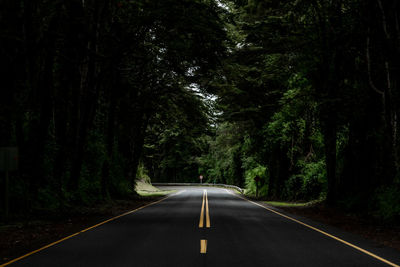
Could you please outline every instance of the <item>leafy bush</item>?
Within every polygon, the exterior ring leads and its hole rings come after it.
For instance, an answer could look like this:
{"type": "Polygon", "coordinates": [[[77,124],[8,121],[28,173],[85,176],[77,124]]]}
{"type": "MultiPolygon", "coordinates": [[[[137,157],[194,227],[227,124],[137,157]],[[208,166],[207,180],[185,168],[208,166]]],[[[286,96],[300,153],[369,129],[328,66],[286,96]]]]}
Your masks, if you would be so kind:
{"type": "Polygon", "coordinates": [[[37,199],[35,203],[34,208],[40,210],[56,210],[58,207],[58,203],[57,198],[55,192],[49,187],[51,186],[47,186],[47,187],[39,189],[37,195],[37,199]]]}
{"type": "Polygon", "coordinates": [[[400,219],[400,190],[399,186],[393,186],[391,187],[385,187],[379,188],[376,192],[377,215],[381,218],[386,221],[392,221],[400,219]]]}
{"type": "Polygon", "coordinates": [[[327,184],[326,181],[326,173],[325,162],[322,158],[319,162],[312,162],[304,163],[303,167],[302,172],[304,176],[304,179],[302,187],[302,191],[304,195],[305,200],[315,199],[319,198],[324,191],[326,191],[327,184]]]}
{"type": "Polygon", "coordinates": [[[254,179],[257,175],[260,179],[259,185],[260,185],[258,193],[259,193],[259,196],[263,197],[267,196],[268,190],[268,183],[269,179],[268,175],[268,171],[267,167],[259,165],[258,166],[245,172],[245,182],[247,194],[254,195],[256,195],[256,183],[254,179]]]}
{"type": "Polygon", "coordinates": [[[285,182],[284,195],[287,199],[292,200],[307,200],[316,199],[320,198],[324,191],[326,191],[326,185],[325,164],[323,160],[316,162],[309,162],[299,161],[298,165],[301,167],[301,173],[292,176],[285,182]]]}
{"type": "Polygon", "coordinates": [[[310,200],[319,198],[323,190],[324,184],[318,177],[317,175],[314,175],[310,176],[304,176],[304,181],[302,187],[302,192],[304,195],[303,199],[307,200],[310,200]]]}
{"type": "Polygon", "coordinates": [[[293,175],[285,182],[284,195],[286,199],[291,200],[297,200],[303,198],[303,194],[302,189],[304,182],[304,176],[300,174],[301,175],[293,175]]]}
{"type": "Polygon", "coordinates": [[[146,183],[151,184],[151,180],[149,176],[148,177],[148,172],[146,168],[145,168],[143,163],[141,161],[137,169],[136,178],[141,180],[142,181],[146,183]]]}
{"type": "Polygon", "coordinates": [[[126,180],[121,180],[115,185],[116,193],[115,191],[116,196],[124,198],[129,198],[134,192],[134,190],[131,185],[129,181],[125,179],[126,180]]]}
{"type": "Polygon", "coordinates": [[[98,180],[93,179],[92,181],[88,179],[81,179],[80,185],[79,188],[79,192],[80,198],[83,204],[89,206],[93,205],[95,203],[101,199],[100,185],[100,181],[98,180]]]}

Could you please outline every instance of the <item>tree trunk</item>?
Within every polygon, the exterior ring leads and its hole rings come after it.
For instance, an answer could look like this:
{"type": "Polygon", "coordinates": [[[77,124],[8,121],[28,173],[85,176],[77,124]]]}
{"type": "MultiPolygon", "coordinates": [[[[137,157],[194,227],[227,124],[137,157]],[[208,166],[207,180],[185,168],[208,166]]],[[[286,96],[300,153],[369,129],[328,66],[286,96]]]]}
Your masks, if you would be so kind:
{"type": "Polygon", "coordinates": [[[328,117],[325,121],[324,126],[324,140],[325,148],[326,166],[328,186],[327,199],[327,203],[330,205],[334,204],[337,199],[337,189],[336,166],[336,149],[337,131],[336,122],[333,115],[330,113],[328,117]]]}
{"type": "Polygon", "coordinates": [[[97,54],[97,44],[99,32],[98,25],[98,20],[99,6],[98,1],[94,1],[93,18],[93,25],[91,25],[91,38],[88,42],[87,51],[86,49],[87,56],[84,62],[82,62],[81,83],[81,91],[83,95],[81,103],[78,104],[81,112],[78,123],[77,134],[74,151],[72,159],[72,164],[71,175],[69,185],[69,190],[76,193],[79,188],[79,183],[81,171],[83,163],[83,158],[87,143],[87,139],[90,127],[95,117],[96,104],[98,97],[98,90],[96,82],[97,66],[96,54],[97,54]]]}
{"type": "Polygon", "coordinates": [[[140,159],[142,154],[145,136],[146,131],[149,120],[149,116],[143,112],[136,124],[139,127],[132,128],[133,132],[132,133],[131,146],[130,144],[131,151],[130,155],[131,155],[129,164],[128,178],[133,189],[135,185],[136,175],[140,159]]]}
{"type": "Polygon", "coordinates": [[[103,199],[107,199],[109,196],[110,174],[111,163],[113,165],[113,153],[115,134],[115,122],[116,100],[111,91],[110,96],[109,94],[110,100],[108,111],[108,115],[106,139],[107,140],[106,145],[106,151],[107,155],[103,163],[101,181],[101,191],[103,199]]]}

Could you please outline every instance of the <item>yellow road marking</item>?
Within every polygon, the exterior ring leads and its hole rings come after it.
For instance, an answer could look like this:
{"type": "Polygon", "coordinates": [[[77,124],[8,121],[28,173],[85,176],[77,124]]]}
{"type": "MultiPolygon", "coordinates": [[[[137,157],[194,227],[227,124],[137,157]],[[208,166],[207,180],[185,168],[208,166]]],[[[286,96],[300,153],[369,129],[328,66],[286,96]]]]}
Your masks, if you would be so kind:
{"type": "MultiPolygon", "coordinates": [[[[199,228],[203,228],[204,224],[204,216],[206,217],[206,227],[209,228],[210,228],[210,219],[209,212],[208,199],[207,190],[203,190],[203,198],[201,211],[200,215],[199,228]],[[204,207],[204,205],[206,211],[204,215],[204,207]]],[[[207,248],[207,240],[203,239],[201,240],[200,241],[200,253],[202,254],[206,254],[207,248]]]]}
{"type": "Polygon", "coordinates": [[[199,228],[203,228],[204,222],[204,213],[205,197],[205,191],[203,191],[203,195],[202,206],[200,215],[199,228]]]}
{"type": "Polygon", "coordinates": [[[199,228],[203,228],[204,226],[204,215],[206,218],[206,228],[210,228],[210,219],[209,212],[208,199],[207,190],[203,190],[203,195],[202,206],[200,216],[199,224],[199,228]],[[205,214],[204,211],[204,207],[205,209],[205,214]]]}
{"type": "Polygon", "coordinates": [[[338,241],[355,249],[376,259],[391,266],[396,267],[400,267],[400,265],[398,265],[383,258],[373,253],[359,247],[342,239],[339,238],[319,229],[288,216],[266,207],[260,204],[236,195],[236,196],[253,204],[261,207],[271,212],[290,220],[295,222],[304,226],[320,233],[326,236],[338,241]]]}
{"type": "Polygon", "coordinates": [[[200,253],[202,254],[206,254],[207,250],[207,240],[200,240],[200,253]]]}
{"type": "Polygon", "coordinates": [[[208,199],[207,190],[205,190],[206,204],[206,227],[209,228],[210,228],[210,221],[209,212],[208,199]]]}
{"type": "Polygon", "coordinates": [[[150,206],[158,203],[170,197],[171,195],[156,201],[148,204],[133,210],[114,217],[97,224],[88,228],[84,229],[79,232],[73,234],[63,238],[59,240],[44,246],[38,249],[28,253],[24,255],[14,259],[1,265],[0,266],[0,267],[4,267],[29,256],[50,247],[55,245],[64,241],[80,234],[87,231],[119,218],[135,212],[150,206]]]}

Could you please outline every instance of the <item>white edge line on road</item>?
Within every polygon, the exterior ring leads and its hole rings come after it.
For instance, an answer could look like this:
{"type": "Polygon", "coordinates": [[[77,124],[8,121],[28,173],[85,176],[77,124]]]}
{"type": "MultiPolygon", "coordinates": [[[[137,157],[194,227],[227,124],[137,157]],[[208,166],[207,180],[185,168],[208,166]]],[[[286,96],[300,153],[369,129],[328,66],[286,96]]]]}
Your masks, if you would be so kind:
{"type": "Polygon", "coordinates": [[[223,189],[229,194],[234,194],[232,192],[227,189],[223,189]]]}
{"type": "Polygon", "coordinates": [[[174,196],[179,195],[186,191],[186,189],[182,190],[181,190],[169,196],[174,196]]]}
{"type": "Polygon", "coordinates": [[[140,210],[158,203],[165,200],[170,197],[175,196],[187,190],[183,190],[179,192],[174,194],[169,195],[157,201],[153,202],[150,203],[135,209],[124,213],[106,220],[97,224],[82,230],[76,233],[70,235],[59,240],[44,246],[36,250],[30,252],[12,260],[0,265],[0,267],[3,267],[11,264],[25,258],[29,256],[37,253],[43,250],[69,239],[82,233],[92,229],[119,218],[130,214],[140,210]]]}
{"type": "Polygon", "coordinates": [[[304,226],[320,233],[324,235],[342,243],[355,249],[376,259],[391,266],[396,267],[400,267],[400,265],[398,265],[383,258],[375,254],[355,245],[335,236],[317,228],[302,222],[289,216],[285,215],[274,210],[266,207],[260,204],[242,197],[235,194],[234,193],[235,196],[267,210],[278,215],[295,222],[304,226]]]}

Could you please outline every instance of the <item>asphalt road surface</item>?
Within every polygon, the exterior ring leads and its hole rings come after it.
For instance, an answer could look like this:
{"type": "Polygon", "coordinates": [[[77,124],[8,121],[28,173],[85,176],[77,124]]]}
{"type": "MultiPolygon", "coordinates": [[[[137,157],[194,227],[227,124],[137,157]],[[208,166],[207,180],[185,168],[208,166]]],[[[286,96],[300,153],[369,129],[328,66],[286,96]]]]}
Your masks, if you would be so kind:
{"type": "Polygon", "coordinates": [[[180,187],[178,192],[159,202],[86,231],[12,263],[10,266],[178,266],[321,266],[400,266],[400,253],[391,249],[377,246],[356,236],[301,218],[276,213],[241,198],[228,190],[219,188],[180,187]]]}

